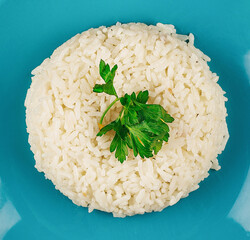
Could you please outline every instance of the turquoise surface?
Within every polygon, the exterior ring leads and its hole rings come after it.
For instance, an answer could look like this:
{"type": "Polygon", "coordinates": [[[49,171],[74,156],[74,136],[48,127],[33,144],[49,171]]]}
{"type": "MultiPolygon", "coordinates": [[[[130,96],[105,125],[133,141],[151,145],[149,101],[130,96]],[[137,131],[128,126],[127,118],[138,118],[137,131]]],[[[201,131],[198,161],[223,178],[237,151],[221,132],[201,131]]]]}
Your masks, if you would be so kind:
{"type": "Polygon", "coordinates": [[[175,239],[207,240],[212,239],[238,240],[250,239],[250,214],[249,125],[250,39],[250,1],[218,1],[189,1],[131,0],[121,1],[115,0],[96,1],[72,0],[36,1],[26,0],[20,1],[0,0],[0,93],[1,99],[0,136],[0,239],[8,240],[51,239],[120,239],[175,239]],[[128,217],[124,219],[114,218],[109,214],[98,211],[89,214],[85,208],[78,207],[54,188],[53,184],[34,168],[34,160],[27,141],[24,101],[27,90],[30,84],[31,71],[51,54],[53,50],[74,35],[92,27],[115,24],[118,20],[123,23],[130,22],[143,22],[149,24],[160,22],[175,24],[179,33],[185,34],[191,32],[196,36],[195,45],[212,58],[211,69],[220,76],[219,83],[227,93],[228,124],[230,136],[226,149],[218,158],[222,168],[219,172],[211,171],[211,176],[201,183],[200,188],[174,206],[170,207],[159,213],[153,213],[128,217]]]}

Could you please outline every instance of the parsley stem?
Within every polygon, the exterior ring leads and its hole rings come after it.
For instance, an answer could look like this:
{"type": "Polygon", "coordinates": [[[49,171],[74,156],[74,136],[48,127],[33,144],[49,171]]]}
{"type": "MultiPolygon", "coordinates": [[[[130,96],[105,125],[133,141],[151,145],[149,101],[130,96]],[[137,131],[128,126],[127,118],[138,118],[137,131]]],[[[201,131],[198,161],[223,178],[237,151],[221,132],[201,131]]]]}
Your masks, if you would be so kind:
{"type": "Polygon", "coordinates": [[[120,119],[124,111],[124,107],[123,107],[119,115],[118,119],[120,119]]]}
{"type": "Polygon", "coordinates": [[[104,117],[109,110],[115,103],[121,99],[122,98],[118,98],[118,96],[107,108],[104,112],[100,120],[100,124],[102,124],[104,117]]]}

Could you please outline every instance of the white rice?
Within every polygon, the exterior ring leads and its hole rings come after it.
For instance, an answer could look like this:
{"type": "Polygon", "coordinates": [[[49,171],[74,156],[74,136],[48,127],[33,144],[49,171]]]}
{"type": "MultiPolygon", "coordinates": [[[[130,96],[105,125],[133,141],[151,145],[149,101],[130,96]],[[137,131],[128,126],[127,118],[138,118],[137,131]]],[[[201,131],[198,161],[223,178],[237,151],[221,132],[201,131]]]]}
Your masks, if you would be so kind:
{"type": "MultiPolygon", "coordinates": [[[[198,188],[200,181],[207,177],[210,169],[219,169],[217,157],[224,149],[228,138],[228,132],[226,122],[225,93],[217,83],[219,77],[210,71],[207,62],[211,60],[199,50],[193,46],[194,38],[192,34],[188,36],[177,34],[173,25],[164,25],[159,23],[155,26],[149,26],[139,23],[122,24],[118,23],[114,26],[91,29],[75,36],[54,51],[51,57],[47,59],[33,71],[32,83],[25,100],[27,129],[29,136],[29,140],[36,162],[35,167],[54,183],[56,188],[78,205],[89,207],[89,211],[96,209],[108,212],[112,212],[114,216],[123,217],[127,215],[141,214],[145,212],[160,211],[167,206],[172,205],[198,188]],[[92,91],[94,84],[102,82],[98,70],[100,58],[111,65],[117,64],[118,68],[114,83],[119,97],[126,93],[138,92],[142,90],[149,90],[150,103],[161,104],[176,120],[170,124],[170,138],[168,143],[164,143],[162,148],[156,156],[148,159],[133,156],[132,150],[126,161],[122,165],[109,150],[110,143],[113,137],[112,131],[101,137],[96,137],[98,130],[98,122],[103,112],[115,98],[104,94],[97,94],[92,91]]],[[[104,125],[116,118],[121,106],[117,103],[106,116],[104,125]]]]}

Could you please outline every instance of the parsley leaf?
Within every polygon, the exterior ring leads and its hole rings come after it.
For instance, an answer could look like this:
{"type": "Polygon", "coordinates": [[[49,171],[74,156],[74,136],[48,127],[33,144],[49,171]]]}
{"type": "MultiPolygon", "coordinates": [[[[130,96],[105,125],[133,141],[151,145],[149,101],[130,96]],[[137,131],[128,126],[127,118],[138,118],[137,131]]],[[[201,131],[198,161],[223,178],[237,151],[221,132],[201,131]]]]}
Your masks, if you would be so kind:
{"type": "Polygon", "coordinates": [[[114,96],[118,97],[114,87],[113,84],[115,73],[118,68],[116,64],[110,71],[110,66],[107,64],[102,60],[101,59],[99,67],[99,71],[100,75],[105,82],[105,84],[96,84],[93,89],[94,92],[100,93],[104,92],[110,95],[114,95],[114,96]]]}
{"type": "Polygon", "coordinates": [[[147,157],[152,157],[151,144],[151,139],[149,135],[144,131],[140,123],[136,125],[128,127],[129,130],[131,135],[132,141],[132,145],[135,157],[139,152],[139,154],[142,158],[147,157]]]}
{"type": "Polygon", "coordinates": [[[130,95],[126,93],[124,96],[119,98],[113,85],[114,76],[117,69],[117,64],[110,71],[110,66],[102,60],[100,62],[99,69],[100,75],[105,82],[105,84],[96,84],[93,89],[94,92],[100,93],[104,92],[110,95],[114,95],[116,98],[108,107],[102,115],[99,125],[101,126],[105,115],[114,104],[119,101],[123,107],[118,118],[114,121],[101,128],[97,135],[97,136],[101,136],[114,129],[115,135],[110,145],[110,152],[115,152],[115,156],[122,164],[125,160],[129,153],[128,148],[132,149],[135,157],[139,154],[142,158],[146,157],[147,158],[151,157],[159,152],[162,147],[164,141],[167,142],[169,138],[169,128],[167,124],[173,122],[174,118],[168,114],[166,110],[161,105],[155,104],[147,104],[149,97],[149,91],[141,91],[136,95],[135,91],[130,95]]]}
{"type": "Polygon", "coordinates": [[[137,99],[137,102],[144,104],[148,101],[149,96],[149,92],[147,90],[145,91],[142,92],[141,90],[138,94],[137,97],[136,101],[137,99]]]}
{"type": "Polygon", "coordinates": [[[126,157],[128,154],[128,150],[126,144],[122,138],[116,133],[114,138],[112,142],[111,141],[110,150],[112,152],[116,150],[115,155],[115,156],[122,164],[125,161],[126,157]]]}

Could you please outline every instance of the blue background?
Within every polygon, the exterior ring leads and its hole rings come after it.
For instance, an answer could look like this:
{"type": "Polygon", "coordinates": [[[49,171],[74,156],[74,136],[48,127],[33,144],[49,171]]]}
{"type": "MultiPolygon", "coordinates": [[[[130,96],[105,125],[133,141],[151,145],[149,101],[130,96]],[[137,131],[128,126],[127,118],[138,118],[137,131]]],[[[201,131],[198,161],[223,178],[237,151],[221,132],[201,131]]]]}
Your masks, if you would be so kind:
{"type": "Polygon", "coordinates": [[[208,1],[152,0],[148,1],[138,0],[115,1],[111,0],[95,0],[91,1],[75,0],[34,1],[30,0],[0,0],[0,107],[1,111],[0,124],[0,239],[8,240],[17,239],[106,239],[159,239],[221,239],[225,240],[250,239],[250,207],[249,132],[250,32],[250,1],[222,1],[216,0],[208,1]],[[109,214],[98,211],[89,214],[85,208],[78,207],[56,190],[51,182],[45,179],[43,175],[35,170],[33,155],[29,149],[26,130],[24,101],[27,90],[30,84],[31,71],[51,54],[53,50],[74,35],[89,28],[104,25],[110,26],[118,21],[123,23],[132,22],[142,22],[153,25],[158,22],[175,24],[178,32],[185,34],[192,32],[195,36],[195,45],[212,58],[211,69],[220,76],[219,83],[227,93],[228,123],[230,138],[225,151],[218,157],[222,168],[219,172],[211,171],[210,177],[201,183],[200,188],[175,205],[159,213],[153,213],[128,217],[124,219],[114,218],[109,214]]]}

